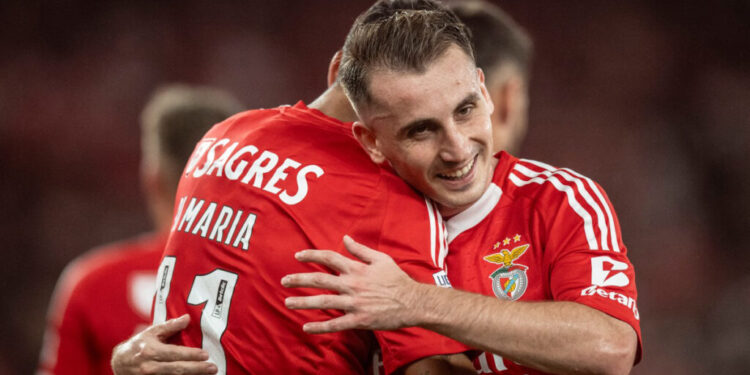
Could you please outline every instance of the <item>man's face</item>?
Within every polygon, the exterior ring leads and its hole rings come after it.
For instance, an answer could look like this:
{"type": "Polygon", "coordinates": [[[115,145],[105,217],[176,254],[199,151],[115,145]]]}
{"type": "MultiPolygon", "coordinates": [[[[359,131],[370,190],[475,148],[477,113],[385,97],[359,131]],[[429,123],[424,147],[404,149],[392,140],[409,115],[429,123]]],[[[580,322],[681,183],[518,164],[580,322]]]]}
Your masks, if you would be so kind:
{"type": "Polygon", "coordinates": [[[468,56],[458,46],[451,46],[442,56],[430,64],[425,73],[397,72],[386,70],[378,70],[371,72],[369,77],[371,102],[359,107],[359,115],[368,130],[372,146],[369,151],[374,160],[383,157],[388,160],[399,176],[438,203],[443,215],[453,215],[463,210],[480,198],[490,182],[494,167],[494,159],[492,155],[492,131],[490,118],[493,108],[483,83],[483,76],[468,56]]]}

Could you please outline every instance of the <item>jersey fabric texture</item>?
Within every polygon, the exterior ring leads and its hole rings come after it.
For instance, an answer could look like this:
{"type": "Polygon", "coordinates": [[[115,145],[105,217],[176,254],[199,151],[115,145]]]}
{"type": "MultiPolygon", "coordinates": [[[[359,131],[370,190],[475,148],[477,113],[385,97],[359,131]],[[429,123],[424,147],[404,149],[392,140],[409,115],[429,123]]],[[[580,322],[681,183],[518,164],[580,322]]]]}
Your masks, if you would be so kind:
{"type": "MultiPolygon", "coordinates": [[[[355,330],[329,334],[310,335],[301,330],[303,323],[330,319],[342,315],[336,310],[289,310],[284,305],[285,297],[318,294],[319,290],[282,288],[280,281],[286,274],[311,271],[332,272],[319,266],[297,262],[293,254],[304,249],[330,249],[350,256],[342,244],[343,235],[348,234],[361,243],[388,253],[416,280],[435,284],[440,277],[447,250],[443,224],[433,204],[414,191],[390,171],[372,163],[351,134],[351,124],[340,122],[300,103],[293,106],[249,111],[234,116],[212,128],[198,144],[186,167],[177,192],[174,221],[164,258],[158,272],[154,323],[189,313],[194,324],[175,337],[176,343],[205,348],[222,373],[354,374],[365,372],[374,343],[372,331],[355,330]]],[[[425,330],[414,328],[391,332],[374,332],[382,351],[387,373],[424,356],[467,351],[464,345],[425,330]]]]}
{"type": "Polygon", "coordinates": [[[38,374],[76,375],[83,374],[112,374],[110,363],[112,348],[149,325],[152,301],[154,296],[156,271],[166,243],[166,234],[146,234],[134,239],[117,243],[93,250],[71,263],[62,274],[55,290],[50,307],[38,374]]]}
{"type": "MultiPolygon", "coordinates": [[[[602,188],[590,179],[569,169],[560,169],[535,161],[516,158],[504,152],[495,155],[499,160],[490,186],[481,199],[465,211],[446,220],[450,252],[446,260],[448,274],[453,287],[510,301],[574,301],[604,312],[631,325],[638,335],[640,356],[640,328],[634,270],[626,255],[626,248],[622,241],[619,224],[613,208],[602,188]]],[[[478,373],[525,374],[537,374],[541,373],[489,353],[483,353],[474,360],[478,373]]]]}

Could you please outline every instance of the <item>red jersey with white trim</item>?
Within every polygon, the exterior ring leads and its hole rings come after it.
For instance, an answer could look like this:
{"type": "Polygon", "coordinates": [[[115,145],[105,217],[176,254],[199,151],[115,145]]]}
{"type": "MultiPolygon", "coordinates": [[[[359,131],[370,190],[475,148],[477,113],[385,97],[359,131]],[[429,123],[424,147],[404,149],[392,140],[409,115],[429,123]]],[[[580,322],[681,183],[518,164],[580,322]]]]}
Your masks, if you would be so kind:
{"type": "Polygon", "coordinates": [[[149,325],[156,273],[166,242],[166,234],[147,234],[134,239],[109,245],[86,254],[69,265],[60,277],[50,305],[46,331],[40,359],[38,374],[76,375],[87,374],[112,374],[110,363],[112,348],[149,325]]]}
{"type": "MultiPolygon", "coordinates": [[[[340,311],[290,310],[283,305],[285,297],[318,294],[319,290],[282,288],[280,279],[289,273],[329,271],[318,265],[299,263],[293,255],[302,249],[331,249],[348,255],[341,242],[346,233],[366,245],[388,253],[414,278],[423,282],[447,284],[442,266],[446,251],[443,223],[433,204],[414,191],[390,171],[373,164],[351,134],[351,126],[300,104],[245,112],[232,117],[212,128],[198,144],[185,169],[177,193],[173,227],[158,275],[154,322],[160,322],[189,312],[194,323],[177,337],[175,342],[206,349],[223,374],[267,373],[312,374],[363,374],[374,342],[371,331],[351,330],[337,333],[313,335],[301,331],[303,323],[330,319],[341,315],[340,311]]],[[[389,372],[425,356],[466,351],[466,346],[428,331],[413,328],[408,330],[374,333],[384,353],[385,368],[389,372]]]]}
{"type": "MultiPolygon", "coordinates": [[[[640,359],[640,330],[634,270],[626,255],[626,248],[622,241],[619,224],[613,208],[602,188],[590,179],[569,169],[558,169],[543,163],[517,158],[503,152],[495,156],[499,159],[490,187],[481,199],[465,211],[446,221],[451,252],[446,259],[450,280],[455,288],[513,301],[534,301],[549,300],[578,302],[606,313],[631,325],[638,335],[639,344],[638,355],[640,359]]],[[[496,355],[483,353],[474,362],[480,373],[518,374],[541,374],[496,355]]]]}

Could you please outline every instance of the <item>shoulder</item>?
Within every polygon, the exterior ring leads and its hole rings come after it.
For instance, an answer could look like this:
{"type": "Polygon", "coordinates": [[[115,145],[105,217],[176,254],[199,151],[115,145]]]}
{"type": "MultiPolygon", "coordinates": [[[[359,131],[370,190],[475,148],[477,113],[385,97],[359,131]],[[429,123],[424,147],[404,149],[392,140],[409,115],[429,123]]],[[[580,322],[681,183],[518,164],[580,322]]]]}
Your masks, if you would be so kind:
{"type": "Polygon", "coordinates": [[[134,263],[137,267],[144,267],[156,269],[166,240],[164,236],[149,234],[131,239],[106,245],[90,250],[72,261],[66,266],[59,278],[54,290],[50,307],[50,312],[52,319],[61,320],[63,312],[67,310],[83,311],[89,303],[95,303],[96,299],[88,298],[90,294],[100,295],[96,290],[107,289],[125,269],[132,269],[134,263]]]}
{"type": "Polygon", "coordinates": [[[536,211],[551,230],[558,228],[581,228],[590,249],[607,249],[611,247],[619,248],[619,238],[615,237],[619,231],[619,225],[613,208],[604,190],[592,179],[568,168],[558,168],[542,162],[526,159],[520,159],[510,168],[504,183],[504,191],[510,199],[524,204],[528,209],[536,211]]]}
{"type": "Polygon", "coordinates": [[[436,216],[440,216],[437,210],[436,204],[416,190],[402,179],[396,175],[394,171],[388,166],[379,166],[378,179],[374,190],[376,195],[380,196],[381,201],[379,204],[385,209],[389,210],[391,215],[395,217],[400,217],[399,221],[403,221],[403,226],[409,226],[415,224],[413,220],[422,220],[429,217],[431,221],[436,216]]]}
{"type": "Polygon", "coordinates": [[[110,279],[117,274],[133,269],[156,269],[166,243],[166,236],[157,234],[145,234],[133,238],[108,244],[94,248],[75,259],[66,267],[61,276],[61,282],[73,288],[88,284],[96,285],[99,281],[110,279]]]}
{"type": "Polygon", "coordinates": [[[603,202],[598,202],[606,199],[603,189],[592,179],[568,168],[558,168],[542,162],[528,159],[518,159],[509,170],[507,176],[503,182],[503,189],[505,193],[514,197],[534,200],[538,205],[567,202],[576,209],[581,202],[599,206],[603,202]]]}
{"type": "Polygon", "coordinates": [[[351,132],[351,123],[345,123],[326,115],[315,109],[309,108],[301,102],[294,105],[284,105],[273,108],[250,110],[238,113],[217,124],[209,134],[225,132],[229,130],[255,130],[269,128],[274,132],[284,129],[294,128],[295,130],[311,128],[318,133],[322,130],[346,135],[353,139],[351,132]]]}
{"type": "Polygon", "coordinates": [[[241,112],[235,114],[220,122],[215,125],[208,131],[206,136],[210,136],[218,132],[224,133],[229,129],[236,128],[255,127],[267,121],[280,113],[280,107],[267,109],[254,109],[241,112]]]}

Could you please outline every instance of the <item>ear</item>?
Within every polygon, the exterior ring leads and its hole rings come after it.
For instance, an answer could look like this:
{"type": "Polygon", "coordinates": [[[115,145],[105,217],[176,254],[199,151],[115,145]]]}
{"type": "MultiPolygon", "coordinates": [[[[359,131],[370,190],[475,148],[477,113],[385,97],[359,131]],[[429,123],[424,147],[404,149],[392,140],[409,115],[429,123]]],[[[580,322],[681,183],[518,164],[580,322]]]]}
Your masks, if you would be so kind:
{"type": "Polygon", "coordinates": [[[504,126],[511,125],[519,121],[519,117],[525,109],[522,104],[524,92],[522,79],[516,75],[511,75],[491,89],[493,101],[497,112],[495,117],[499,123],[504,126]]]}
{"type": "Polygon", "coordinates": [[[158,173],[156,173],[156,168],[149,162],[145,160],[146,157],[144,156],[140,164],[140,184],[141,190],[144,195],[148,197],[153,196],[159,189],[158,173]]]}
{"type": "Polygon", "coordinates": [[[149,201],[154,202],[165,199],[165,197],[168,193],[168,183],[165,179],[164,173],[160,173],[158,167],[145,167],[141,169],[141,188],[146,197],[148,197],[149,201]]]}
{"type": "Polygon", "coordinates": [[[338,76],[338,72],[342,57],[342,51],[338,50],[333,56],[329,64],[328,72],[327,77],[327,83],[329,87],[334,84],[338,76]]]}
{"type": "Polygon", "coordinates": [[[354,136],[368,154],[373,162],[380,164],[386,160],[383,154],[379,149],[376,136],[373,130],[368,126],[358,121],[355,121],[352,127],[352,131],[354,136]]]}
{"type": "Polygon", "coordinates": [[[485,81],[485,76],[481,68],[477,68],[477,74],[479,81],[482,94],[488,106],[488,111],[491,116],[495,109],[494,104],[486,86],[485,81]]]}

